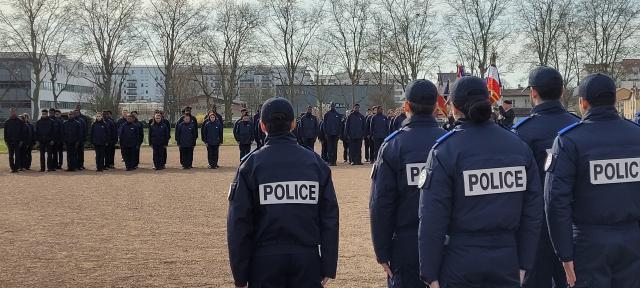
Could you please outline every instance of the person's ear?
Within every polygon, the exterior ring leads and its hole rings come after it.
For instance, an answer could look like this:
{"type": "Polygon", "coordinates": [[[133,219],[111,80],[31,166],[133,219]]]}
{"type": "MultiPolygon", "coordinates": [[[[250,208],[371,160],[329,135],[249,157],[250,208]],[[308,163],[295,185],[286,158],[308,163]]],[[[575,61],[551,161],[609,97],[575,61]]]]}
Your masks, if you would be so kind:
{"type": "Polygon", "coordinates": [[[260,128],[263,133],[268,134],[266,127],[266,126],[262,121],[261,119],[260,121],[260,128]]]}
{"type": "Polygon", "coordinates": [[[405,100],[402,107],[404,112],[406,113],[410,113],[412,112],[410,108],[409,102],[405,100]]]}
{"type": "Polygon", "coordinates": [[[290,127],[290,131],[288,132],[290,132],[296,129],[297,124],[296,121],[292,121],[290,127]]]}

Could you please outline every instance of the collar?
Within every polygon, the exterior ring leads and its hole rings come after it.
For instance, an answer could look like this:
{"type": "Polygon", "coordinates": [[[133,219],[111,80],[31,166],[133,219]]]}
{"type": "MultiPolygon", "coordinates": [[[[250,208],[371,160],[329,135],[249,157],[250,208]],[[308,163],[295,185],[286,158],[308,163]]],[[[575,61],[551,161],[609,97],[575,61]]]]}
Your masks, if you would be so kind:
{"type": "Polygon", "coordinates": [[[297,140],[295,136],[291,133],[287,132],[285,133],[271,134],[266,136],[265,141],[265,145],[284,144],[297,144],[297,140]]]}
{"type": "Polygon", "coordinates": [[[490,119],[480,123],[476,123],[472,121],[461,118],[460,120],[459,118],[459,125],[455,126],[458,127],[460,127],[462,129],[471,128],[484,127],[492,125],[496,125],[490,119]]]}
{"type": "Polygon", "coordinates": [[[532,114],[555,114],[562,113],[566,112],[566,110],[559,101],[546,101],[536,106],[531,110],[532,114]]]}
{"type": "Polygon", "coordinates": [[[614,106],[600,106],[598,107],[592,107],[583,117],[583,121],[599,121],[619,119],[620,117],[617,110],[614,106]]]}
{"type": "Polygon", "coordinates": [[[437,121],[433,115],[413,115],[402,122],[402,127],[409,126],[420,126],[437,127],[438,125],[437,121]]]}

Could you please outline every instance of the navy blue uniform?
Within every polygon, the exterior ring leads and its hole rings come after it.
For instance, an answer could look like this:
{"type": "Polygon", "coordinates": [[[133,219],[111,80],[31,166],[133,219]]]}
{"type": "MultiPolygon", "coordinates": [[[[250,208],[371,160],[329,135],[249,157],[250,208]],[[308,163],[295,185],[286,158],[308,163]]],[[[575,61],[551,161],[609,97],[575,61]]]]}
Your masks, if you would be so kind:
{"type": "Polygon", "coordinates": [[[317,117],[310,113],[307,113],[301,117],[299,121],[298,131],[298,135],[302,140],[303,144],[313,149],[317,137],[319,133],[319,121],[317,117]]]}
{"type": "Polygon", "coordinates": [[[347,139],[349,143],[349,148],[350,158],[353,163],[358,164],[362,164],[362,141],[365,136],[365,124],[366,120],[364,115],[359,112],[352,112],[347,118],[345,122],[345,134],[347,139]]]}
{"type": "Polygon", "coordinates": [[[429,147],[433,145],[438,138],[445,134],[444,130],[438,127],[438,124],[433,116],[413,115],[404,127],[390,135],[382,146],[378,160],[373,168],[370,205],[370,211],[372,238],[377,262],[390,264],[394,277],[388,280],[390,287],[425,287],[419,276],[419,262],[417,250],[418,244],[418,206],[420,194],[418,183],[420,172],[424,169],[429,147]]]}
{"type": "Polygon", "coordinates": [[[262,130],[260,127],[260,113],[256,113],[253,117],[254,135],[254,139],[256,143],[257,149],[258,149],[264,145],[264,142],[266,135],[262,130]]]}
{"type": "Polygon", "coordinates": [[[117,126],[115,122],[112,118],[108,116],[104,116],[104,121],[107,125],[109,129],[109,138],[108,145],[105,150],[105,166],[109,168],[114,168],[115,162],[115,148],[118,141],[118,131],[117,126]]]}
{"type": "Polygon", "coordinates": [[[167,152],[166,152],[170,137],[170,129],[167,123],[169,122],[161,121],[159,124],[154,121],[149,128],[149,143],[152,147],[153,153],[153,158],[154,166],[156,170],[161,170],[165,168],[166,163],[167,159],[166,156],[167,152]]]}
{"type": "Polygon", "coordinates": [[[242,286],[248,283],[250,287],[322,287],[321,282],[324,277],[335,278],[337,266],[338,248],[338,206],[331,176],[331,171],[318,155],[308,149],[297,144],[292,134],[268,136],[264,147],[251,153],[242,162],[230,189],[227,234],[232,274],[236,286],[242,286]]]}
{"type": "Polygon", "coordinates": [[[399,115],[393,118],[393,120],[391,123],[391,131],[395,131],[400,129],[401,128],[403,123],[407,118],[405,113],[404,112],[399,115]]]}
{"type": "Polygon", "coordinates": [[[343,161],[346,163],[351,163],[351,158],[349,152],[349,140],[347,135],[346,134],[345,126],[348,115],[350,115],[351,111],[347,111],[347,112],[346,116],[341,115],[341,124],[340,128],[341,130],[339,139],[341,140],[343,148],[343,161]]]}
{"type": "Polygon", "coordinates": [[[235,139],[239,145],[240,153],[240,160],[249,153],[251,149],[251,144],[253,141],[254,136],[253,131],[254,131],[252,123],[248,121],[240,121],[234,128],[233,134],[235,139]]]}
{"type": "Polygon", "coordinates": [[[373,160],[377,159],[377,155],[381,145],[382,145],[383,141],[389,134],[388,128],[389,126],[389,120],[385,115],[381,114],[377,114],[372,116],[370,126],[370,136],[372,140],[373,145],[372,152],[370,156],[373,160]]]}
{"type": "Polygon", "coordinates": [[[78,153],[77,151],[78,159],[78,166],[80,169],[84,169],[84,149],[85,143],[89,134],[88,129],[89,131],[89,120],[85,115],[79,114],[74,119],[80,123],[81,125],[81,130],[80,141],[78,145],[78,153]]]}
{"type": "Polygon", "coordinates": [[[480,123],[465,121],[454,130],[439,139],[429,154],[425,171],[421,176],[421,185],[419,238],[420,276],[428,283],[439,279],[441,287],[520,287],[519,270],[529,270],[533,266],[542,223],[542,190],[536,162],[529,147],[514,134],[488,120],[480,123]],[[444,245],[448,235],[448,245],[444,245]]]}
{"type": "Polygon", "coordinates": [[[212,122],[210,121],[203,125],[201,133],[202,135],[202,140],[207,146],[208,158],[209,168],[218,168],[219,150],[220,145],[224,142],[223,135],[223,127],[222,123],[218,121],[212,122]]]}
{"type": "Polygon", "coordinates": [[[319,129],[319,133],[318,138],[321,143],[321,157],[324,161],[328,163],[327,145],[326,136],[324,133],[324,126],[322,121],[320,121],[319,129]]]}
{"type": "Polygon", "coordinates": [[[557,255],[563,262],[574,261],[577,282],[575,287],[640,287],[640,202],[640,127],[621,118],[613,106],[592,107],[584,116],[583,121],[563,129],[555,140],[550,158],[546,164],[545,202],[549,229],[552,242],[557,255]]]}
{"type": "Polygon", "coordinates": [[[23,131],[24,135],[23,136],[23,141],[24,143],[22,147],[21,156],[21,168],[23,169],[30,170],[31,165],[32,161],[32,151],[35,144],[36,138],[35,127],[29,122],[24,123],[25,127],[23,131]]]}
{"type": "Polygon", "coordinates": [[[56,131],[55,126],[55,120],[48,117],[41,117],[36,123],[36,138],[39,144],[40,160],[40,165],[41,171],[45,171],[46,168],[50,171],[54,171],[57,165],[54,161],[55,146],[54,139],[56,131]]]}
{"type": "Polygon", "coordinates": [[[23,143],[22,136],[23,138],[23,131],[25,128],[23,121],[16,117],[17,118],[10,118],[4,122],[4,140],[8,148],[10,169],[13,171],[17,171],[20,167],[20,150],[23,143]]]}
{"type": "MultiPolygon", "coordinates": [[[[521,139],[527,143],[532,150],[538,166],[541,179],[541,183],[544,183],[544,166],[547,156],[550,151],[557,133],[563,128],[579,121],[579,119],[565,110],[559,101],[548,101],[534,107],[530,116],[523,119],[514,126],[513,130],[521,139]]],[[[545,221],[543,221],[542,230],[535,265],[531,271],[527,271],[524,287],[535,288],[540,288],[551,287],[554,282],[556,287],[566,287],[566,277],[562,265],[558,260],[553,250],[545,221]]]]}
{"type": "Polygon", "coordinates": [[[364,138],[365,156],[365,161],[370,162],[374,161],[376,160],[371,158],[373,144],[370,135],[370,127],[371,119],[374,115],[367,115],[365,118],[365,134],[364,138]]]}
{"type": "Polygon", "coordinates": [[[197,127],[195,122],[187,123],[183,122],[177,125],[175,133],[176,140],[179,147],[180,157],[180,162],[182,167],[186,169],[192,168],[194,147],[196,146],[196,140],[198,137],[198,132],[197,127]]]}
{"type": "Polygon", "coordinates": [[[133,122],[124,122],[119,128],[119,132],[120,146],[125,164],[126,169],[129,170],[135,169],[137,164],[136,161],[136,154],[135,150],[139,144],[140,126],[133,122]]]}
{"type": "Polygon", "coordinates": [[[71,118],[63,123],[63,138],[67,152],[67,168],[70,172],[80,168],[79,163],[79,157],[78,153],[80,144],[82,140],[83,133],[82,129],[83,129],[82,123],[74,118],[71,118]]]}
{"type": "Polygon", "coordinates": [[[109,125],[103,120],[99,121],[95,121],[92,125],[90,133],[91,137],[91,142],[94,146],[95,154],[96,167],[97,171],[103,171],[106,166],[106,147],[110,145],[111,139],[111,131],[109,125]]]}
{"type": "Polygon", "coordinates": [[[342,115],[340,114],[334,108],[324,114],[323,123],[323,129],[326,141],[327,141],[327,153],[328,161],[331,165],[335,165],[337,161],[337,146],[338,140],[341,135],[342,129],[341,130],[342,122],[342,115]]]}

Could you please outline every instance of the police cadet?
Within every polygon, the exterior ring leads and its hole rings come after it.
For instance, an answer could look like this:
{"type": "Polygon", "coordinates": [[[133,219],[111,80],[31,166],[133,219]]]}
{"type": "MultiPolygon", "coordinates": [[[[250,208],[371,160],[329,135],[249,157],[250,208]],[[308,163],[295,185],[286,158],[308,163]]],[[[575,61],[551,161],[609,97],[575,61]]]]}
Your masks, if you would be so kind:
{"type": "Polygon", "coordinates": [[[192,169],[194,147],[196,146],[196,141],[198,137],[198,132],[196,122],[192,122],[191,115],[189,114],[185,114],[181,123],[176,126],[175,134],[177,145],[179,146],[180,162],[183,169],[192,169]]]}
{"type": "Polygon", "coordinates": [[[23,130],[25,127],[22,121],[18,117],[16,112],[16,108],[12,107],[8,110],[10,110],[10,115],[9,119],[5,121],[4,126],[4,140],[8,148],[9,158],[9,165],[12,173],[16,173],[20,168],[20,150],[23,143],[22,137],[23,135],[23,130]]]}
{"type": "Polygon", "coordinates": [[[372,117],[370,125],[370,131],[373,145],[371,157],[374,162],[377,158],[377,154],[384,140],[389,134],[389,121],[388,117],[383,114],[383,110],[382,106],[377,106],[376,114],[372,117]]]}
{"type": "Polygon", "coordinates": [[[79,162],[78,155],[80,143],[82,141],[83,131],[82,132],[83,127],[81,123],[75,118],[75,114],[72,110],[68,115],[68,119],[63,124],[63,138],[65,145],[67,153],[67,170],[65,171],[71,172],[75,171],[79,169],[79,162]]]}
{"type": "Polygon", "coordinates": [[[41,111],[41,117],[36,123],[36,138],[39,144],[40,166],[40,171],[43,172],[46,170],[50,171],[55,171],[56,165],[53,160],[53,154],[55,153],[54,138],[55,129],[54,128],[55,122],[49,116],[49,112],[46,108],[41,111]]]}
{"type": "MultiPolygon", "coordinates": [[[[222,123],[218,120],[214,113],[209,114],[209,120],[205,123],[201,129],[201,137],[203,142],[207,145],[208,161],[208,169],[215,169],[219,168],[218,162],[219,158],[219,146],[223,143],[224,139],[223,132],[223,127],[222,123]]],[[[248,114],[245,116],[249,117],[248,114]]]]}
{"type": "Polygon", "coordinates": [[[318,155],[306,147],[298,145],[290,132],[295,129],[293,107],[285,98],[271,98],[263,104],[260,125],[267,135],[265,146],[253,152],[244,158],[230,187],[227,232],[230,263],[236,287],[323,287],[330,278],[336,278],[339,233],[338,224],[339,211],[330,170],[318,155]]]}
{"type": "Polygon", "coordinates": [[[115,147],[118,141],[118,132],[116,123],[112,117],[112,112],[109,110],[105,110],[103,113],[103,120],[107,125],[109,129],[109,140],[105,150],[105,169],[115,169],[115,147]]]}
{"type": "Polygon", "coordinates": [[[32,162],[32,151],[35,144],[36,138],[34,125],[30,121],[28,113],[23,113],[20,118],[24,121],[25,128],[23,131],[24,135],[23,136],[23,143],[21,153],[22,160],[21,165],[21,170],[30,170],[32,162]]]}
{"type": "Polygon", "coordinates": [[[160,113],[155,113],[153,121],[149,128],[149,134],[148,139],[153,151],[153,164],[154,162],[153,170],[161,170],[165,169],[166,164],[167,160],[167,152],[166,152],[170,137],[170,130],[169,125],[165,122],[160,113]]]}
{"type": "MultiPolygon", "coordinates": [[[[530,97],[534,107],[530,116],[523,119],[514,126],[513,130],[521,139],[527,143],[532,150],[538,166],[542,184],[544,182],[544,164],[557,133],[563,128],[579,121],[577,117],[565,110],[559,100],[563,93],[564,85],[561,74],[553,68],[541,66],[530,72],[529,79],[530,97]]],[[[545,221],[543,221],[540,240],[534,268],[527,272],[524,288],[551,288],[555,282],[555,287],[566,287],[566,280],[563,269],[553,250],[545,221]]]]}
{"type": "MultiPolygon", "coordinates": [[[[192,108],[188,106],[183,109],[183,114],[179,119],[176,124],[176,126],[184,121],[185,116],[189,115],[191,119],[191,123],[194,124],[195,124],[196,129],[198,127],[198,123],[196,118],[195,115],[192,114],[192,108]]],[[[218,119],[222,119],[222,117],[218,114],[215,111],[215,104],[212,110],[216,115],[216,117],[221,117],[218,119]]]]}
{"type": "Polygon", "coordinates": [[[563,263],[568,283],[573,287],[640,287],[640,127],[620,117],[616,108],[616,84],[609,76],[602,74],[591,74],[582,80],[578,90],[580,110],[584,113],[582,121],[569,126],[559,132],[545,166],[547,173],[545,188],[545,202],[550,236],[557,255],[563,263]]]}
{"type": "Polygon", "coordinates": [[[364,143],[364,153],[365,161],[368,162],[370,161],[370,142],[369,135],[370,119],[372,115],[372,110],[370,107],[368,110],[367,108],[367,113],[365,116],[365,125],[363,141],[364,143]]]}
{"type": "Polygon", "coordinates": [[[251,123],[248,115],[244,115],[238,124],[234,128],[233,134],[235,139],[239,145],[240,153],[240,159],[247,155],[251,150],[251,144],[253,141],[253,124],[251,123]]]}
{"type": "Polygon", "coordinates": [[[339,139],[341,140],[343,148],[343,162],[346,163],[351,163],[351,160],[349,152],[349,140],[347,135],[345,134],[347,133],[345,129],[346,121],[348,117],[351,113],[352,111],[348,109],[347,108],[344,115],[340,115],[341,119],[340,128],[340,135],[339,139]]]}
{"type": "MultiPolygon", "coordinates": [[[[116,126],[118,133],[118,138],[120,137],[119,134],[120,136],[121,127],[128,122],[127,119],[129,115],[129,114],[128,110],[124,109],[123,109],[121,113],[121,118],[119,118],[116,122],[116,126]]],[[[125,151],[124,151],[121,146],[120,152],[123,163],[124,161],[124,155],[125,151]]]]}
{"type": "Polygon", "coordinates": [[[144,140],[144,127],[141,121],[139,121],[138,116],[138,112],[136,111],[132,111],[131,114],[132,115],[134,119],[134,124],[140,128],[136,131],[138,131],[137,140],[138,138],[138,144],[134,147],[135,149],[133,150],[134,154],[133,158],[134,160],[134,168],[138,168],[140,161],[140,152],[141,146],[144,140]]]}
{"type": "Polygon", "coordinates": [[[486,85],[481,78],[466,75],[454,83],[450,97],[454,117],[462,121],[460,125],[437,140],[429,154],[425,170],[421,173],[419,183],[421,190],[419,213],[419,242],[420,274],[423,280],[432,287],[473,287],[512,288],[519,287],[527,270],[533,266],[542,220],[542,190],[536,162],[529,147],[514,134],[491,121],[492,110],[486,85]]]}
{"type": "Polygon", "coordinates": [[[319,131],[318,140],[320,141],[321,145],[321,158],[327,163],[329,163],[327,151],[327,144],[326,137],[324,131],[324,127],[322,119],[319,124],[319,131]]]}
{"type": "Polygon", "coordinates": [[[103,118],[102,113],[96,113],[95,120],[91,127],[90,136],[91,142],[94,147],[95,154],[96,168],[97,172],[101,172],[105,170],[106,164],[106,148],[109,144],[110,140],[110,130],[109,125],[105,122],[103,118]]]}
{"type": "Polygon", "coordinates": [[[313,149],[315,144],[316,139],[319,133],[319,121],[317,117],[313,113],[313,109],[312,105],[307,107],[307,112],[302,116],[300,120],[300,124],[298,127],[298,134],[302,139],[304,145],[313,149]]]}
{"type": "MultiPolygon", "coordinates": [[[[56,109],[54,112],[56,123],[57,121],[57,138],[56,143],[57,165],[56,169],[62,169],[64,157],[64,134],[63,130],[64,120],[63,120],[61,111],[56,109]]],[[[50,112],[51,114],[51,109],[50,112]]]]}
{"type": "Polygon", "coordinates": [[[263,105],[260,105],[257,110],[253,117],[252,122],[254,129],[254,140],[256,143],[257,149],[261,148],[264,144],[264,140],[266,136],[264,132],[261,129],[259,123],[260,117],[260,113],[262,106],[263,105]]]}
{"type": "Polygon", "coordinates": [[[437,139],[446,133],[443,129],[439,128],[433,113],[438,93],[436,86],[428,80],[415,80],[406,87],[404,107],[408,114],[408,119],[403,127],[386,138],[373,169],[371,191],[370,208],[372,239],[377,260],[388,275],[388,287],[425,287],[419,276],[418,241],[418,205],[420,194],[418,186],[419,175],[424,168],[428,150],[434,144],[437,139]]]}
{"type": "Polygon", "coordinates": [[[365,133],[365,116],[359,112],[360,104],[355,104],[353,108],[353,112],[347,116],[345,123],[345,134],[350,145],[348,150],[350,154],[351,165],[362,165],[362,141],[364,137],[365,133]]]}
{"type": "Polygon", "coordinates": [[[135,157],[136,157],[135,150],[139,143],[140,126],[135,123],[135,118],[133,114],[126,115],[127,121],[121,125],[118,132],[120,143],[120,147],[124,162],[126,171],[131,171],[137,168],[135,157]]]}
{"type": "Polygon", "coordinates": [[[85,170],[84,163],[84,153],[85,143],[89,135],[90,123],[89,118],[81,113],[81,106],[77,104],[75,110],[71,112],[75,114],[75,119],[81,123],[82,127],[82,132],[78,149],[78,170],[85,170]]]}
{"type": "Polygon", "coordinates": [[[335,103],[331,102],[329,111],[325,113],[323,120],[323,128],[327,145],[327,154],[329,166],[336,166],[337,158],[337,147],[338,139],[342,131],[341,126],[341,115],[337,112],[335,107],[335,103]]]}

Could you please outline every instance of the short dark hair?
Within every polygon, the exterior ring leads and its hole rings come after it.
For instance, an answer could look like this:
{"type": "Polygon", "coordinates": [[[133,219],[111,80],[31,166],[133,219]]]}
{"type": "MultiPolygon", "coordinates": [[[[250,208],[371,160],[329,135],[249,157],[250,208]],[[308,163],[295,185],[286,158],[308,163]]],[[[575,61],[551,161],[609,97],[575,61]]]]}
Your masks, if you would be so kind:
{"type": "Polygon", "coordinates": [[[550,86],[543,87],[539,87],[533,86],[532,89],[535,89],[542,100],[546,101],[559,100],[561,97],[563,93],[563,86],[559,85],[555,86],[555,87],[550,85],[550,86]]]}
{"type": "Polygon", "coordinates": [[[271,115],[271,119],[267,122],[265,124],[267,132],[271,134],[276,134],[289,132],[291,128],[291,122],[293,121],[287,121],[286,119],[286,115],[283,113],[272,113],[271,115]]]}
{"type": "Polygon", "coordinates": [[[506,104],[512,105],[514,103],[510,100],[504,100],[503,103],[506,104]]]}
{"type": "Polygon", "coordinates": [[[50,111],[46,109],[42,109],[41,112],[43,113],[47,113],[50,111]]]}
{"type": "Polygon", "coordinates": [[[606,106],[610,106],[615,105],[616,99],[616,95],[611,93],[606,92],[599,95],[595,99],[589,100],[587,100],[592,107],[606,106]]]}
{"type": "Polygon", "coordinates": [[[431,114],[434,112],[435,106],[433,105],[418,104],[416,103],[408,102],[409,106],[410,109],[413,114],[420,115],[426,115],[431,114]]]}

